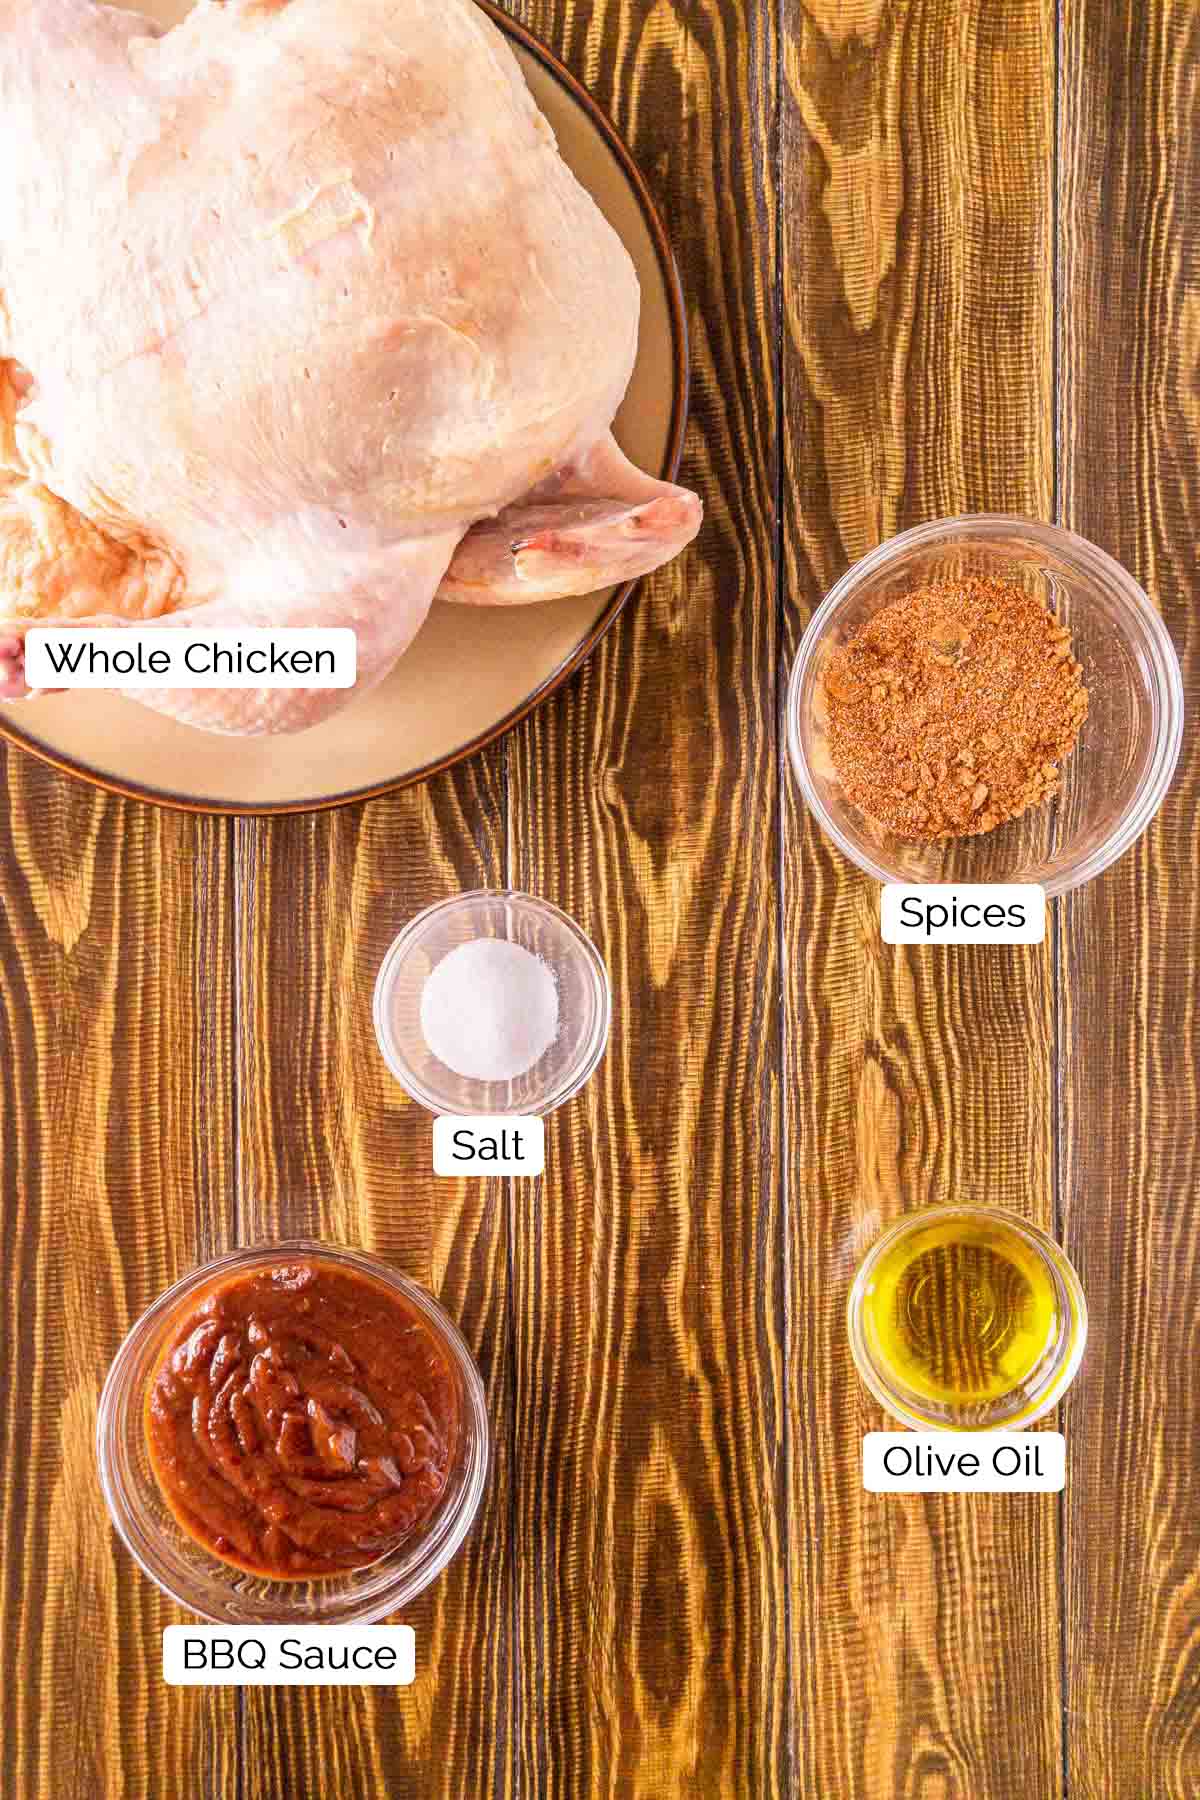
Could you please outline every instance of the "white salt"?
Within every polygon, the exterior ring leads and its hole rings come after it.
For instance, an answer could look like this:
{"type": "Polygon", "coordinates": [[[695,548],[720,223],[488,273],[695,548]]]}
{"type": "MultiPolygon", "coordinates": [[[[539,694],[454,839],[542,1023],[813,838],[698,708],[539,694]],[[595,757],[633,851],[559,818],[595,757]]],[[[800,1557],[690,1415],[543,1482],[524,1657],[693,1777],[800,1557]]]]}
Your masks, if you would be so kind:
{"type": "Polygon", "coordinates": [[[525,1073],[535,1065],[556,1040],[559,1024],[559,997],[553,972],[544,961],[520,945],[501,939],[479,939],[459,945],[441,960],[427,979],[422,994],[420,1012],[422,1032],[432,1054],[458,1076],[481,1081],[508,1081],[525,1073]]]}

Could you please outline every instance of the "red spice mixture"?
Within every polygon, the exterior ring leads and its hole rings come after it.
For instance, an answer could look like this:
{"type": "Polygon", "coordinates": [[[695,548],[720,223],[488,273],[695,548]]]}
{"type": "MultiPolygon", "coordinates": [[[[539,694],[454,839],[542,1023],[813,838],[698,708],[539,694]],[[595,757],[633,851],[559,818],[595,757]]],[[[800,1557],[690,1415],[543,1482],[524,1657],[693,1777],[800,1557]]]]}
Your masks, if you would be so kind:
{"type": "Polygon", "coordinates": [[[830,754],[848,799],[882,826],[909,840],[930,840],[986,833],[1053,795],[1060,785],[1060,762],[1073,750],[1089,706],[1069,632],[1038,599],[1013,582],[966,577],[922,587],[886,606],[830,658],[825,676],[830,754]]]}

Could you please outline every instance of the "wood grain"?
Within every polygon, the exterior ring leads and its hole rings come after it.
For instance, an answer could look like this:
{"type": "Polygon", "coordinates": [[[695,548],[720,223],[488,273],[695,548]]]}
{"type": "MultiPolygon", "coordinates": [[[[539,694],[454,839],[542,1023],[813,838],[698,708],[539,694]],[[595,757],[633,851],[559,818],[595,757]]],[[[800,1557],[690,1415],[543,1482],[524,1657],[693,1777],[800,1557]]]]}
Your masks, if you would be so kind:
{"type": "Polygon", "coordinates": [[[228,982],[232,920],[229,830],[219,821],[193,821],[103,797],[10,750],[2,758],[0,957],[0,1264],[6,1272],[0,1326],[0,1417],[3,1421],[3,1580],[0,1584],[0,1787],[7,1796],[126,1800],[189,1790],[232,1794],[236,1775],[236,1698],[232,1691],[167,1688],[161,1681],[161,1629],[176,1616],[114,1539],[100,1496],[93,1445],[99,1392],[112,1357],[127,1328],[170,1279],[232,1242],[232,1021],[228,982]]]}
{"type": "Polygon", "coordinates": [[[510,800],[512,877],[577,915],[607,956],[619,1005],[611,1054],[584,1096],[552,1121],[544,1188],[515,1241],[515,1485],[522,1792],[551,1796],[765,1795],[791,1793],[782,1467],[783,1250],[778,1191],[775,464],[776,406],[772,321],[776,205],[770,171],[777,49],[770,10],[727,0],[701,8],[544,2],[521,7],[524,20],[558,46],[624,130],[673,231],[693,328],[693,417],[683,478],[706,495],[710,513],[701,545],[645,586],[579,680],[513,737],[510,800]]]}
{"type": "Polygon", "coordinates": [[[1161,610],[1183,661],[1188,727],[1179,777],[1155,827],[1118,866],[1069,900],[1064,944],[1064,1170],[1066,1240],[1088,1292],[1093,1325],[1088,1363],[1065,1412],[1072,1453],[1067,1499],[1068,1790],[1073,1800],[1178,1800],[1200,1794],[1200,1331],[1200,1246],[1194,1205],[1200,1189],[1200,1064],[1196,962],[1200,933],[1195,834],[1200,798],[1200,639],[1196,556],[1200,515],[1200,14],[1184,0],[1068,0],[1064,8],[1061,364],[1064,376],[1064,522],[1101,544],[1138,575],[1161,610]]]}
{"type": "Polygon", "coordinates": [[[5,1439],[0,1556],[0,1795],[6,1800],[416,1799],[1191,1800],[1200,1792],[1200,1457],[1196,843],[1200,769],[1193,725],[1179,782],[1153,833],[1112,872],[1070,900],[1047,950],[887,951],[879,941],[876,893],[815,830],[786,768],[778,716],[789,664],[810,609],[849,560],[918,518],[983,506],[1065,518],[1137,570],[1173,628],[1193,714],[1200,699],[1195,557],[1200,406],[1200,24],[1188,0],[522,0],[513,6],[617,117],[668,219],[682,263],[693,337],[694,403],[686,475],[710,506],[701,543],[646,586],[583,673],[503,744],[416,791],[329,816],[234,823],[180,817],[93,794],[8,751],[0,832],[0,1401],[5,1439]],[[470,1548],[414,1609],[421,1676],[412,1691],[168,1690],[157,1675],[167,1607],[108,1530],[91,1455],[98,1388],[126,1327],[175,1274],[234,1242],[308,1232],[377,1250],[439,1293],[479,1355],[496,1439],[491,1490],[470,1548]],[[1055,1200],[1094,1314],[1090,1358],[1064,1414],[1071,1459],[1066,1498],[878,1499],[861,1493],[860,1435],[883,1422],[852,1375],[841,1314],[851,1269],[879,1222],[932,1198],[987,1198],[1054,1227],[1055,1200]],[[428,1120],[385,1075],[368,1009],[376,967],[401,923],[442,894],[505,882],[546,894],[580,918],[610,962],[617,1004],[611,1053],[587,1091],[552,1119],[543,1182],[458,1184],[432,1178],[428,1120]]]}
{"type": "MultiPolygon", "coordinates": [[[[1054,1218],[1053,949],[888,950],[879,940],[878,893],[823,839],[786,783],[784,880],[791,1289],[788,1392],[794,1447],[789,1495],[798,1793],[830,1800],[937,1794],[941,1800],[1041,1800],[1059,1792],[1062,1748],[1056,1504],[1049,1496],[882,1498],[861,1491],[861,1434],[888,1423],[861,1390],[850,1361],[843,1313],[848,1282],[863,1247],[897,1212],[952,1198],[1001,1204],[1050,1227],[1054,1218]]],[[[823,1],[793,12],[785,44],[783,165],[785,633],[789,657],[812,608],[843,568],[883,537],[926,518],[984,508],[1047,515],[1052,501],[1054,12],[1043,0],[927,0],[847,8],[823,1]]]]}
{"type": "Polygon", "coordinates": [[[502,1184],[437,1180],[431,1168],[431,1119],[392,1081],[377,1051],[370,1006],[375,975],[394,936],[421,907],[458,890],[502,885],[504,752],[492,752],[409,793],[328,815],[237,823],[237,872],[240,1047],[238,1134],[239,1229],[247,1243],[301,1234],[369,1249],[432,1289],[460,1325],[484,1373],[495,1445],[488,1496],[469,1547],[445,1578],[404,1615],[418,1633],[420,1685],[407,1695],[384,1689],[250,1689],[244,1697],[241,1800],[283,1800],[300,1793],[343,1797],[505,1795],[513,1789],[514,1735],[510,1515],[509,1220],[502,1184]]]}

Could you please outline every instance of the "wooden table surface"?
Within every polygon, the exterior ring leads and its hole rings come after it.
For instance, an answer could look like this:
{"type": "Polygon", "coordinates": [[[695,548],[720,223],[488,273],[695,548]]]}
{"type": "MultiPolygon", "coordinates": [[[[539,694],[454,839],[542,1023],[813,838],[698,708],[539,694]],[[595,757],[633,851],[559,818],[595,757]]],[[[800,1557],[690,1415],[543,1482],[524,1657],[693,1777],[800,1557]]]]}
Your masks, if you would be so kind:
{"type": "Polygon", "coordinates": [[[1193,0],[529,0],[525,0],[516,7],[617,117],[662,205],[680,256],[693,328],[694,388],[686,473],[710,507],[701,544],[644,588],[579,678],[497,748],[419,789],[336,814],[253,823],[191,818],[105,797],[9,752],[0,827],[0,1236],[4,1539],[0,1586],[0,1781],[6,1800],[333,1800],[362,1796],[799,1796],[806,1800],[1194,1800],[1200,1793],[1200,1280],[1197,992],[1197,735],[1158,824],[1115,869],[1055,907],[1046,948],[885,949],[874,889],[816,831],[788,775],[779,726],[782,687],[806,617],[846,563],[907,524],[961,510],[1006,509],[1062,521],[1104,545],[1148,585],[1182,655],[1191,710],[1200,702],[1200,15],[1193,0]],[[301,1231],[371,1248],[432,1287],[462,1323],[484,1369],[497,1445],[491,1490],[471,1547],[414,1609],[420,1677],[411,1691],[168,1689],[160,1680],[161,1628],[177,1616],[113,1539],[91,1448],[99,1387],[125,1329],[171,1278],[231,1244],[301,1231]],[[853,1375],[841,1315],[855,1248],[905,1206],[967,1196],[1009,1206],[1061,1235],[1083,1278],[1094,1321],[1085,1370],[1062,1411],[1070,1470],[1064,1496],[877,1498],[861,1491],[861,1434],[884,1423],[853,1375]],[[585,1095],[552,1119],[543,1182],[458,1184],[432,1178],[428,1119],[387,1078],[373,1043],[368,994],[386,944],[418,907],[459,889],[507,883],[542,893],[576,914],[610,960],[618,1005],[610,1056],[585,1095]]]}

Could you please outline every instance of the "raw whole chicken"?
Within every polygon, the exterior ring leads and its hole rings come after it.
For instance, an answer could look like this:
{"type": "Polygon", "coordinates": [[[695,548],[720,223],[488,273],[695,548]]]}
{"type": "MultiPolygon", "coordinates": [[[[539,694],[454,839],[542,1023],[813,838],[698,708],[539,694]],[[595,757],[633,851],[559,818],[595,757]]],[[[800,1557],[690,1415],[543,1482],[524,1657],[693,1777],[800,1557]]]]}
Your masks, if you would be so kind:
{"type": "MultiPolygon", "coordinates": [[[[503,37],[470,0],[204,0],[174,31],[88,0],[0,0],[0,694],[24,694],[22,640],[29,625],[350,626],[358,633],[360,686],[380,680],[409,646],[435,597],[494,606],[583,593],[651,571],[696,535],[702,511],[694,494],[648,478],[624,459],[609,429],[634,365],[640,305],[637,277],[621,243],[564,163],[503,37]]],[[[347,701],[345,691],[131,691],[132,698],[202,729],[244,734],[303,730],[347,701]]]]}

